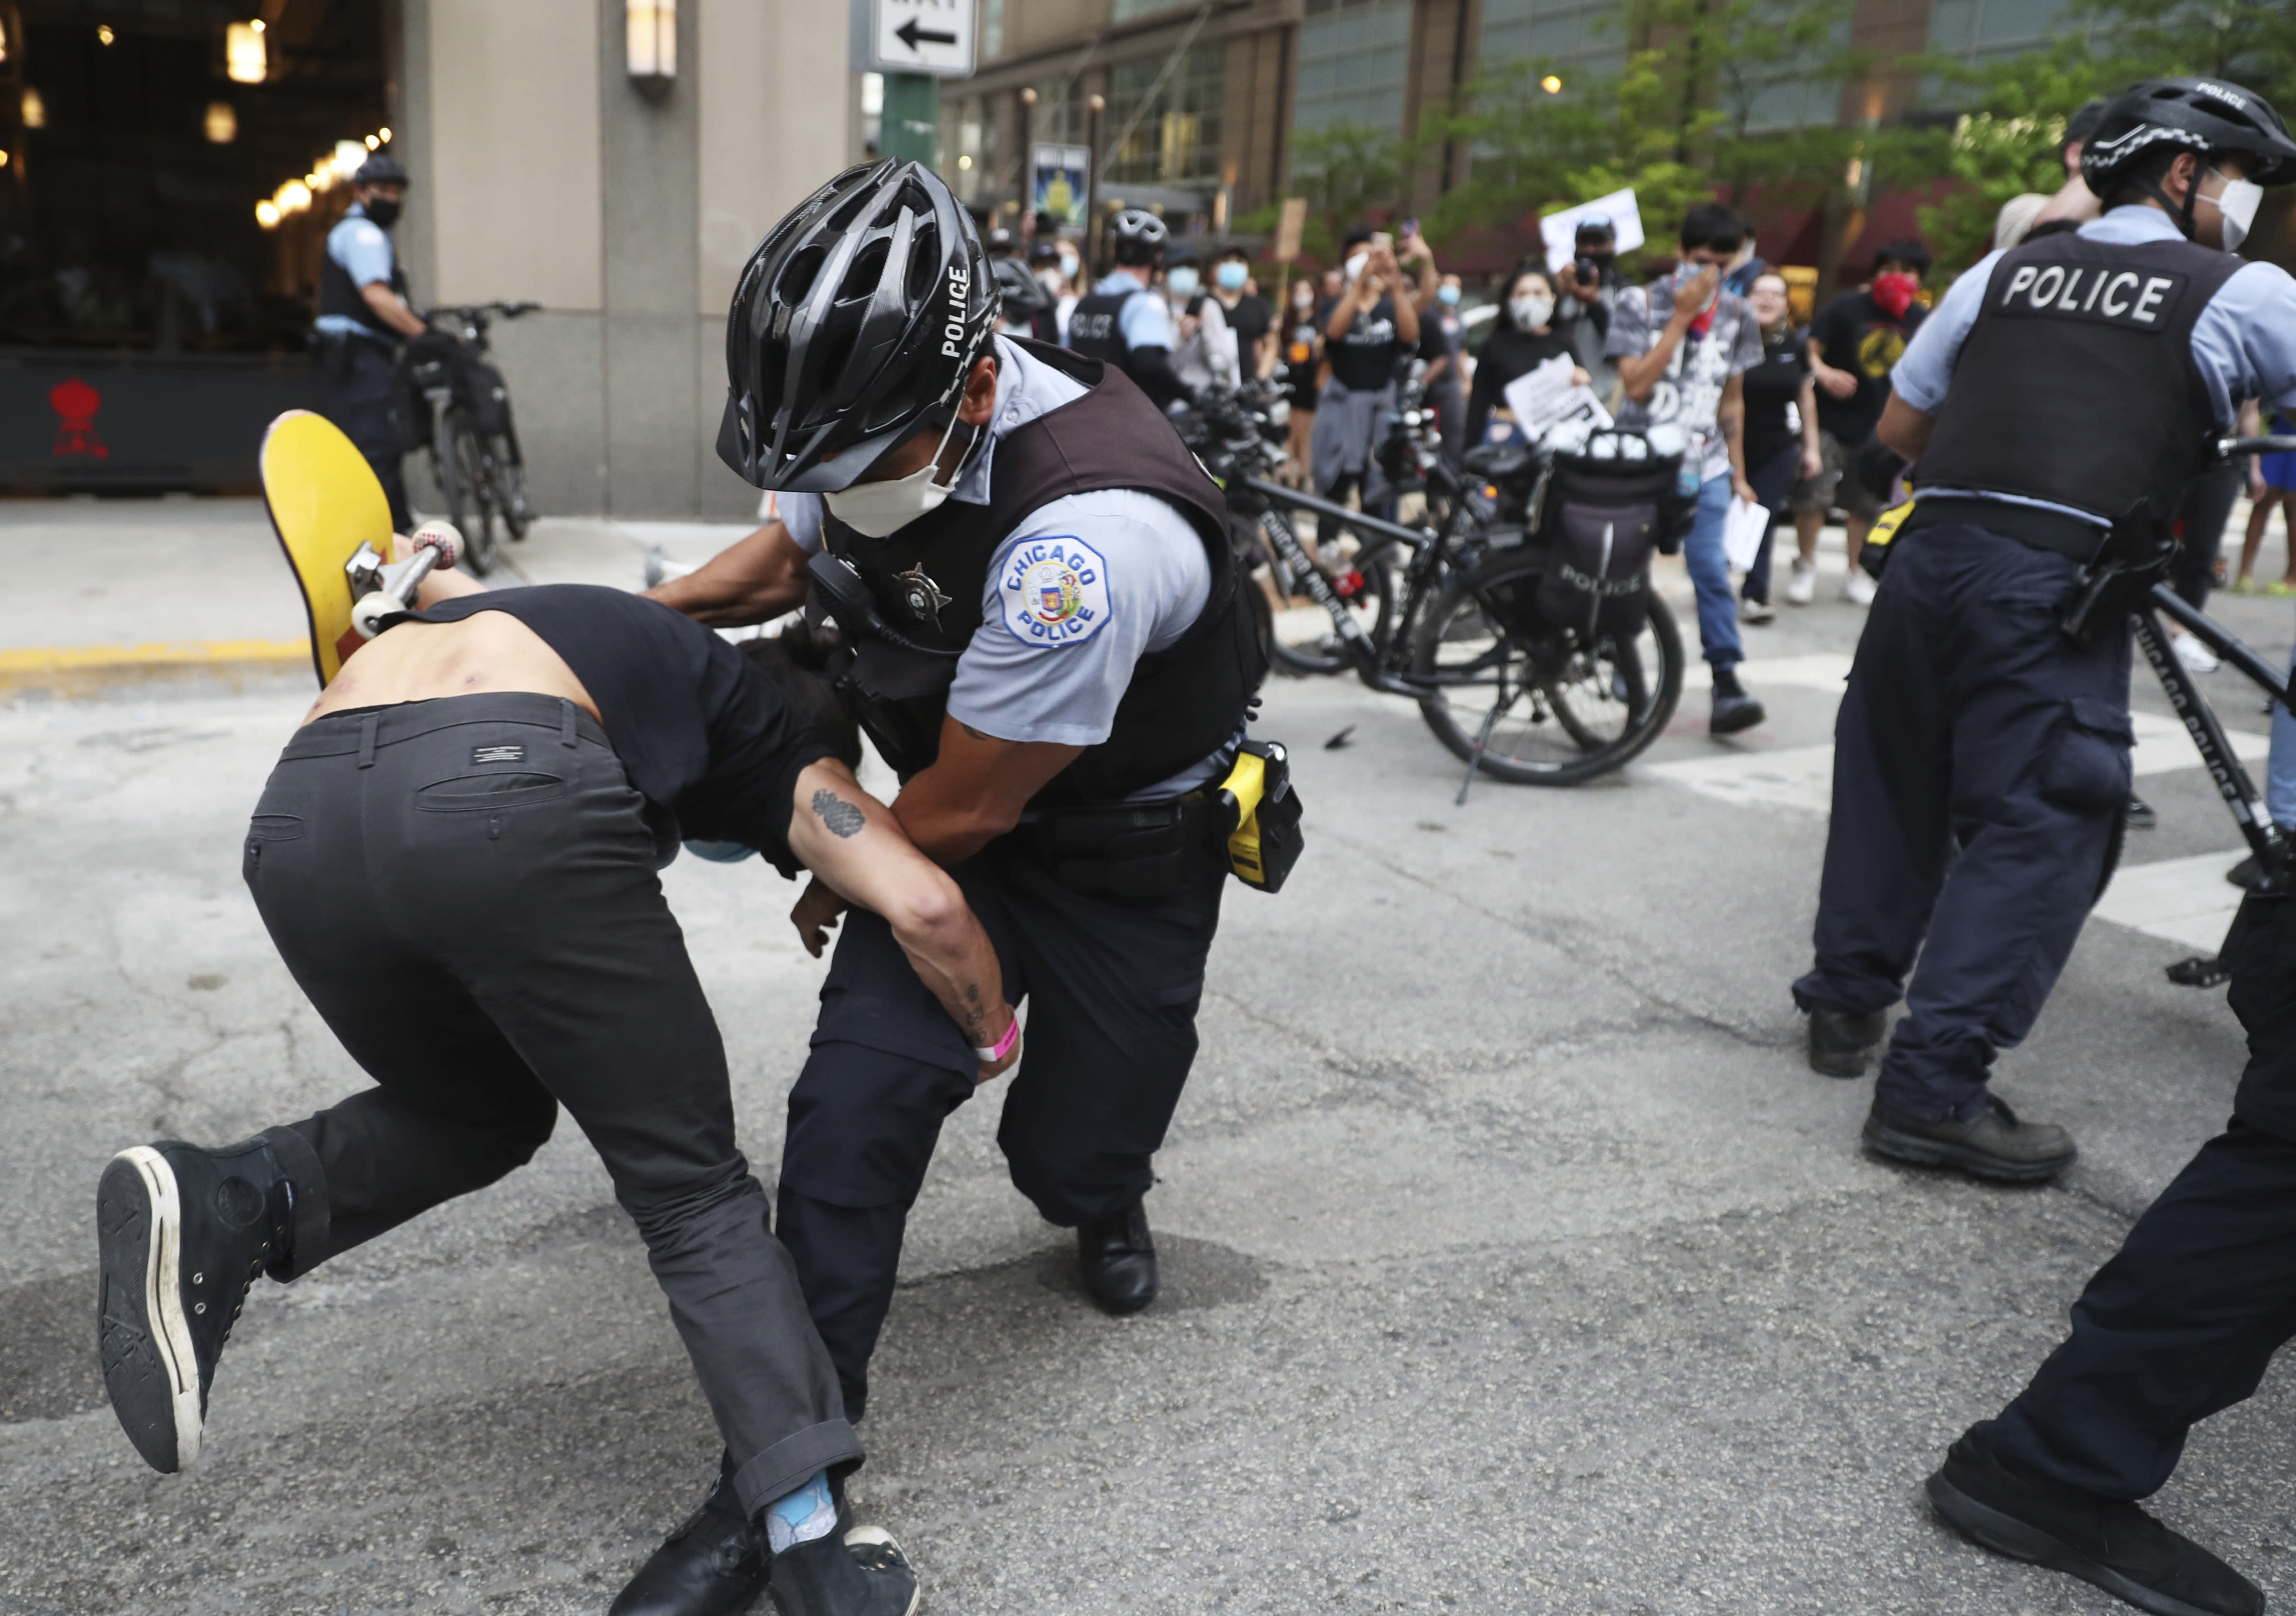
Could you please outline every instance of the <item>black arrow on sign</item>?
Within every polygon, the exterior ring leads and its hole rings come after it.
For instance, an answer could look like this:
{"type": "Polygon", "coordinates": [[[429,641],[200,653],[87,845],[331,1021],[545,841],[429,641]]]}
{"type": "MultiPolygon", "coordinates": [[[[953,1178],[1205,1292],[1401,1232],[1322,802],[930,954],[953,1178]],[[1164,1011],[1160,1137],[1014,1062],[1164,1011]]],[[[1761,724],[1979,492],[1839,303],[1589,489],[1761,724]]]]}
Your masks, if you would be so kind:
{"type": "Polygon", "coordinates": [[[958,43],[957,37],[953,33],[921,29],[918,18],[912,17],[895,31],[895,37],[914,52],[919,51],[922,43],[953,45],[958,43]]]}

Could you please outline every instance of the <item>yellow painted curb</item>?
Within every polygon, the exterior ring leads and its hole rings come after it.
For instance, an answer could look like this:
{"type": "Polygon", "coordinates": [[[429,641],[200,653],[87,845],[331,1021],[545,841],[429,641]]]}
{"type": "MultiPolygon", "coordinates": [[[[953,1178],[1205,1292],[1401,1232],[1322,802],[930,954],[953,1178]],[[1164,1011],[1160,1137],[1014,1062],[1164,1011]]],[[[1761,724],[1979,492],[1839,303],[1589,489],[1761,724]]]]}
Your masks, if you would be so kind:
{"type": "Polygon", "coordinates": [[[0,649],[0,698],[36,691],[63,696],[87,694],[134,683],[197,678],[238,679],[252,677],[273,677],[311,663],[308,641],[242,640],[0,649]]]}

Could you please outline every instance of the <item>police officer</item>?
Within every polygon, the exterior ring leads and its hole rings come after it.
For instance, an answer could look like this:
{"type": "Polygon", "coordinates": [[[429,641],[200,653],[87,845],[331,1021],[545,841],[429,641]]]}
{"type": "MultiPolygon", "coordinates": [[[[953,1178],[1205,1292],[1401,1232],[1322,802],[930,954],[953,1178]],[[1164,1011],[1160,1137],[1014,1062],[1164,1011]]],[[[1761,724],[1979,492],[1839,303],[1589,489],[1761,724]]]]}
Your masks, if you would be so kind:
{"type": "Polygon", "coordinates": [[[403,532],[413,529],[401,470],[407,429],[397,358],[399,340],[422,337],[429,329],[408,304],[406,279],[389,233],[401,213],[408,178],[402,166],[380,152],[367,158],[353,176],[354,201],[328,234],[321,267],[317,319],[323,370],[328,381],[325,414],[354,441],[371,463],[388,495],[394,528],[403,532]]]}
{"type": "Polygon", "coordinates": [[[1107,226],[1115,266],[1077,305],[1070,316],[1068,346],[1077,353],[1116,366],[1162,408],[1192,396],[1172,365],[1172,352],[1178,344],[1174,319],[1163,297],[1151,292],[1170,235],[1161,218],[1145,209],[1129,209],[1119,212],[1107,226]]]}
{"type": "Polygon", "coordinates": [[[2279,268],[2234,258],[2264,185],[2295,177],[2296,150],[2277,114],[2251,92],[2212,79],[2141,83],[2112,105],[2082,153],[2083,172],[2108,210],[2090,224],[1991,255],[1956,282],[1898,364],[1878,435],[1915,465],[1916,504],[1900,529],[1837,718],[1833,813],[1815,932],[1816,964],[1792,989],[1809,1022],[1809,1063],[1833,1077],[1861,1076],[1911,969],[1906,1013],[1890,1043],[1862,1138],[1876,1153],[1996,1178],[2047,1179],[2073,1161],[2076,1145],[2062,1128],[2021,1121],[1986,1086],[1995,1052],[2023,1038],[2064,963],[2101,883],[2130,793],[2127,611],[2149,583],[2140,569],[2080,638],[2060,626],[2095,565],[2160,558],[2169,520],[2243,398],[2296,392],[2296,283],[2279,268]]]}
{"type": "MultiPolygon", "coordinates": [[[[999,949],[1009,997],[1026,1000],[1029,1043],[1004,1108],[999,1136],[1015,1185],[1051,1223],[1076,1227],[1086,1290],[1109,1313],[1134,1313],[1156,1296],[1157,1262],[1142,1198],[1198,1044],[1193,1024],[1226,876],[1205,836],[1205,797],[1229,769],[1264,663],[1228,548],[1224,500],[1156,408],[1116,365],[993,332],[998,310],[980,241],[940,179],[918,165],[882,160],[844,172],[775,227],[749,262],[728,318],[730,395],[719,451],[747,480],[777,491],[779,520],[655,595],[710,624],[758,622],[816,597],[852,637],[856,654],[839,687],[903,783],[896,811],[916,845],[953,871],[999,949]]],[[[855,1419],[865,1409],[867,1364],[892,1295],[905,1226],[946,1115],[972,1095],[979,1061],[915,980],[885,925],[861,911],[843,921],[808,1062],[791,1094],[776,1219],[855,1419]]],[[[732,1522],[662,1546],[653,1582],[668,1587],[743,1530],[732,1522]]],[[[840,906],[810,889],[794,917],[816,937],[840,906]]],[[[650,1612],[721,1611],[701,1594],[650,1612]]],[[[699,1591],[731,1586],[696,1573],[683,1579],[699,1591]]]]}

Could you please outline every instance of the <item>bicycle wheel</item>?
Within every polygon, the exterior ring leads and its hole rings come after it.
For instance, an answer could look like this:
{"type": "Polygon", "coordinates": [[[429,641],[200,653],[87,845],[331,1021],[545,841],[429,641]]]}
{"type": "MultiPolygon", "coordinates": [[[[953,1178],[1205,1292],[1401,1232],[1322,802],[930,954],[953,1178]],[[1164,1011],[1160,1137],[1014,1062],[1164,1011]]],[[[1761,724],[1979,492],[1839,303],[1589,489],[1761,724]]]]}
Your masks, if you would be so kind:
{"type": "Polygon", "coordinates": [[[493,433],[484,439],[494,507],[499,513],[508,537],[514,542],[524,540],[534,515],[527,500],[523,466],[514,441],[507,433],[493,433]]]}
{"type": "MultiPolygon", "coordinates": [[[[1339,673],[1352,668],[1343,638],[1323,607],[1310,597],[1303,582],[1293,579],[1293,595],[1285,599],[1283,580],[1288,571],[1265,533],[1255,528],[1243,530],[1250,544],[1250,583],[1268,610],[1268,657],[1275,670],[1295,677],[1339,673]]],[[[1329,580],[1344,603],[1350,617],[1375,642],[1383,643],[1392,612],[1391,602],[1399,562],[1398,547],[1390,543],[1358,553],[1348,574],[1329,580]]],[[[1291,530],[1288,514],[1270,510],[1259,521],[1281,522],[1291,530]]]]}
{"type": "Polygon", "coordinates": [[[478,577],[489,573],[496,559],[493,504],[480,439],[451,414],[441,430],[450,437],[450,453],[440,459],[449,516],[463,537],[464,555],[459,563],[478,577]]]}
{"type": "Polygon", "coordinates": [[[1474,756],[1481,737],[1480,771],[1510,782],[1551,785],[1576,784],[1624,765],[1662,733],[1679,700],[1684,663],[1680,637],[1671,611],[1653,595],[1644,624],[1623,643],[1608,635],[1587,644],[1575,634],[1547,629],[1536,617],[1533,600],[1544,566],[1543,554],[1506,554],[1452,582],[1418,621],[1412,644],[1413,676],[1439,681],[1443,688],[1421,699],[1423,717],[1443,744],[1463,760],[1474,756]]]}

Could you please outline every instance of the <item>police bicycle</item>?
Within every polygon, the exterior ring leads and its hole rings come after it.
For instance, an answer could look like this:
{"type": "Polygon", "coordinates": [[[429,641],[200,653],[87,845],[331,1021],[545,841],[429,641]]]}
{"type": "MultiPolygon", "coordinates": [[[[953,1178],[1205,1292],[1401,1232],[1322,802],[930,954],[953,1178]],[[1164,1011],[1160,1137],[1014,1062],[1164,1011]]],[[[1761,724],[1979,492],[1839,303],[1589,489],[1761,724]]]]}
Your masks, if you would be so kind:
{"type": "Polygon", "coordinates": [[[432,475],[447,503],[448,518],[466,538],[463,564],[480,575],[489,571],[496,554],[496,520],[512,540],[522,540],[534,516],[527,497],[523,462],[504,378],[489,360],[488,327],[496,317],[512,319],[541,308],[536,301],[436,307],[422,313],[431,333],[409,344],[406,361],[407,381],[430,407],[430,420],[427,447],[432,475]]]}
{"type": "Polygon", "coordinates": [[[1350,509],[1274,480],[1283,458],[1260,395],[1249,391],[1205,397],[1179,423],[1187,441],[1226,491],[1263,640],[1275,665],[1307,673],[1352,669],[1368,687],[1416,700],[1429,728],[1467,767],[1460,800],[1477,771],[1511,783],[1573,785],[1623,766],[1662,733],[1679,699],[1684,668],[1681,638],[1669,608],[1653,594],[1628,632],[1594,624],[1558,627],[1538,610],[1538,597],[1551,559],[1541,521],[1552,457],[1543,449],[1513,445],[1470,452],[1465,482],[1443,462],[1432,417],[1405,400],[1378,450],[1390,484],[1424,494],[1431,525],[1414,528],[1350,509]],[[1333,519],[1355,534],[1360,548],[1336,578],[1319,568],[1294,530],[1292,513],[1333,519]],[[1330,618],[1331,636],[1301,647],[1278,637],[1267,584],[1285,597],[1305,595],[1330,618]]]}

